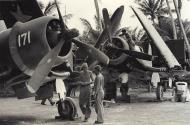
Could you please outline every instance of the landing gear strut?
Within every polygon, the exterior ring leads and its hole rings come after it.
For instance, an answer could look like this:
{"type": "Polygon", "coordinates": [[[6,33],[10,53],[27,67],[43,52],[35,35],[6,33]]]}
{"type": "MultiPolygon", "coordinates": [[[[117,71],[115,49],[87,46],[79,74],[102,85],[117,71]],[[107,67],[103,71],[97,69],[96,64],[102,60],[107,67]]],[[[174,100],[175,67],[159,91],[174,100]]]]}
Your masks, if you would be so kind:
{"type": "Polygon", "coordinates": [[[158,83],[157,89],[156,90],[156,94],[157,100],[162,101],[164,96],[164,88],[162,84],[160,83],[162,82],[158,83]]]}

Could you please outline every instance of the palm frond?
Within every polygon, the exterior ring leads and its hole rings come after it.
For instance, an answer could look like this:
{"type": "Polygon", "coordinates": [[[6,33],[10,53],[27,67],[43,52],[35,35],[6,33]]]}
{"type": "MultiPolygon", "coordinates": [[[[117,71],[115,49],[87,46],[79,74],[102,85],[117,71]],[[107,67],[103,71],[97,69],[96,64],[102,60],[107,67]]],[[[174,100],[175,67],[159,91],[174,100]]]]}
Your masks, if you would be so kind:
{"type": "Polygon", "coordinates": [[[87,19],[81,18],[80,19],[82,23],[85,27],[86,31],[87,29],[88,31],[92,29],[92,27],[90,23],[87,19]]]}
{"type": "Polygon", "coordinates": [[[42,2],[43,1],[38,1],[38,4],[41,10],[42,10],[46,7],[45,6],[42,2]]]}
{"type": "MultiPolygon", "coordinates": [[[[52,11],[52,10],[56,8],[56,6],[55,1],[51,1],[53,2],[49,2],[45,8],[44,13],[46,15],[50,14],[52,11]]],[[[59,1],[58,4],[60,4],[59,1]]]]}
{"type": "Polygon", "coordinates": [[[63,18],[65,19],[69,19],[73,17],[73,14],[66,14],[68,15],[64,15],[63,18]]]}

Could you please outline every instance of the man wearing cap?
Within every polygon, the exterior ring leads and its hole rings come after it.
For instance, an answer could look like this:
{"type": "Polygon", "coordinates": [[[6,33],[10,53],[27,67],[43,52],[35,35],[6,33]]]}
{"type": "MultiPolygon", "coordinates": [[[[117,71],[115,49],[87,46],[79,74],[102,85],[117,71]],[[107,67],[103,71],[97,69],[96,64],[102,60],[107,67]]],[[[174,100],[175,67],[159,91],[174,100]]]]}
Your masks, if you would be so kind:
{"type": "Polygon", "coordinates": [[[88,66],[87,63],[83,63],[81,67],[80,78],[79,82],[80,86],[80,90],[79,101],[80,108],[85,117],[84,120],[84,122],[87,122],[89,117],[90,117],[91,113],[90,105],[91,89],[90,83],[91,85],[93,82],[93,76],[92,72],[88,70],[88,66]]]}
{"type": "Polygon", "coordinates": [[[97,65],[94,70],[95,75],[96,73],[95,83],[94,81],[95,96],[95,110],[97,114],[97,121],[96,119],[95,124],[102,124],[104,122],[103,115],[104,110],[103,106],[104,90],[104,77],[101,72],[101,66],[97,65]]]}

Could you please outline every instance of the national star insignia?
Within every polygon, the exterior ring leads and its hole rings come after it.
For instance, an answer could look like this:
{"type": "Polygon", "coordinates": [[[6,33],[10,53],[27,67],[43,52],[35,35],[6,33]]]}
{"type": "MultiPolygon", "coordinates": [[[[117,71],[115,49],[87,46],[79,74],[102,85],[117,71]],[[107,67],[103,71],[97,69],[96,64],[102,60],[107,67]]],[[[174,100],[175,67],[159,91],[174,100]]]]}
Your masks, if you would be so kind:
{"type": "Polygon", "coordinates": [[[18,21],[24,22],[29,21],[32,17],[33,16],[29,16],[24,14],[23,13],[20,8],[18,4],[17,7],[17,11],[15,12],[10,12],[16,19],[18,21]]]}

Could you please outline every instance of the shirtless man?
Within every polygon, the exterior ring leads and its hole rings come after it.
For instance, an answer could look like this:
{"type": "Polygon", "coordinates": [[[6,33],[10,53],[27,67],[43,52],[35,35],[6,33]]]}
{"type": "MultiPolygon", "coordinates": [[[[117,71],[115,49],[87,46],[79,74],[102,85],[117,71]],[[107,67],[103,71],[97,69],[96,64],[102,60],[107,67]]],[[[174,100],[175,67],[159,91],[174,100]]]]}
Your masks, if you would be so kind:
{"type": "Polygon", "coordinates": [[[93,82],[93,76],[92,72],[88,70],[88,66],[87,63],[83,63],[81,69],[83,70],[80,73],[80,79],[79,83],[80,85],[80,89],[79,102],[80,108],[85,117],[84,120],[84,122],[87,122],[91,114],[90,103],[91,92],[91,88],[90,84],[94,83],[93,82]]]}
{"type": "Polygon", "coordinates": [[[96,119],[95,124],[102,124],[104,121],[103,117],[104,111],[103,105],[104,91],[104,77],[101,73],[101,68],[98,64],[95,68],[94,73],[95,71],[96,77],[94,82],[95,94],[95,110],[97,114],[97,121],[96,119]]]}

